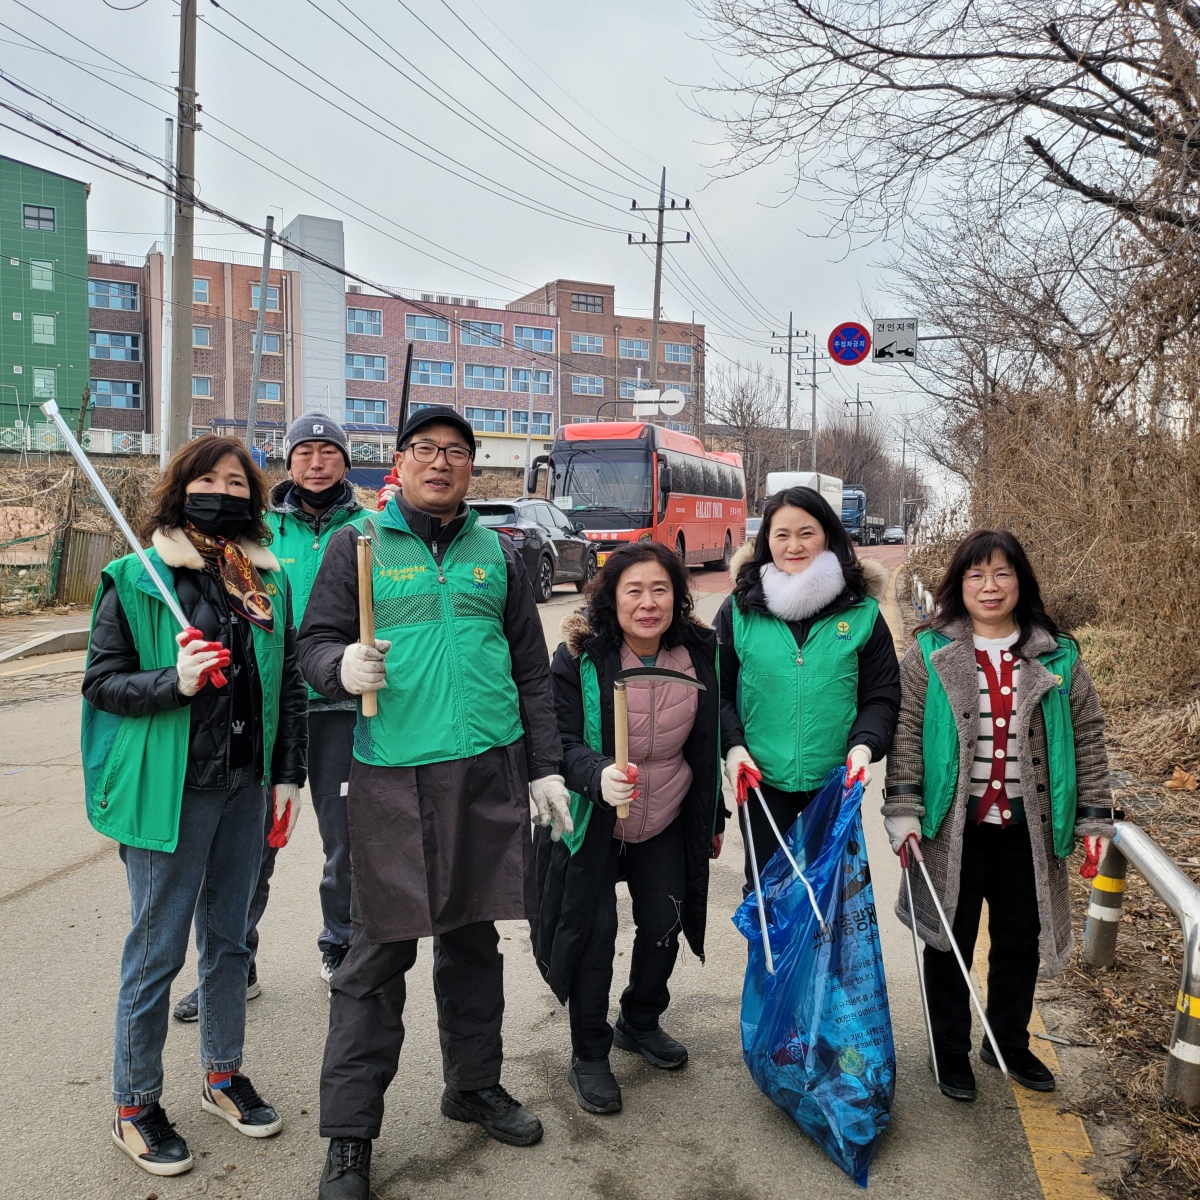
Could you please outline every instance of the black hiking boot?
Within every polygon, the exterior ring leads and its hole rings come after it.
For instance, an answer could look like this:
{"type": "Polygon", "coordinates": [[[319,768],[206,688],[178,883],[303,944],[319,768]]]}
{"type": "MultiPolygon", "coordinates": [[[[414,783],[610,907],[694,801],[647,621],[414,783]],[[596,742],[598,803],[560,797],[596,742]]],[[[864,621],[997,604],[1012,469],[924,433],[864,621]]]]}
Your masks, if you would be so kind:
{"type": "Polygon", "coordinates": [[[460,1092],[446,1085],[441,1102],[441,1113],[451,1119],[479,1124],[492,1138],[507,1144],[517,1146],[530,1146],[540,1141],[543,1135],[543,1128],[539,1119],[511,1096],[501,1084],[481,1089],[460,1092]]]}
{"type": "MultiPolygon", "coordinates": [[[[937,1052],[937,1068],[939,1088],[944,1095],[955,1100],[966,1102],[974,1101],[976,1097],[976,1082],[968,1054],[958,1054],[937,1052]]],[[[930,1067],[932,1073],[933,1066],[931,1058],[930,1067]]]]}
{"type": "Polygon", "coordinates": [[[318,1200],[371,1200],[370,1169],[372,1142],[366,1139],[348,1137],[331,1139],[318,1193],[318,1200]]]}
{"type": "Polygon", "coordinates": [[[618,1017],[614,1030],[614,1044],[620,1049],[639,1054],[653,1066],[666,1070],[678,1069],[686,1065],[688,1058],[687,1049],[658,1026],[649,1031],[636,1030],[627,1025],[622,1014],[618,1017]]]}
{"type": "Polygon", "coordinates": [[[576,1096],[579,1106],[585,1111],[596,1114],[608,1114],[622,1111],[622,1097],[620,1088],[611,1071],[608,1058],[597,1060],[582,1060],[573,1056],[567,1078],[576,1096]]]}
{"type": "MultiPolygon", "coordinates": [[[[1028,1089],[1041,1092],[1054,1091],[1056,1086],[1055,1076],[1027,1047],[1020,1049],[1007,1049],[1003,1051],[1005,1061],[1010,1077],[1028,1089]]],[[[999,1064],[989,1041],[985,1039],[981,1045],[980,1060],[990,1066],[998,1068],[999,1064]]]]}

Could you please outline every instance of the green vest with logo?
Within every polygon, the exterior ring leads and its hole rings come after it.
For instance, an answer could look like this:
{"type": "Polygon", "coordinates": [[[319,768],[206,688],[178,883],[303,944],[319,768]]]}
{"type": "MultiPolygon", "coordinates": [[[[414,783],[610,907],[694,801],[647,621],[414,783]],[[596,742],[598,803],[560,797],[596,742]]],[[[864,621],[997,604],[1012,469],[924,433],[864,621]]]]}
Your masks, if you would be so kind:
{"type": "Polygon", "coordinates": [[[858,654],[870,638],[878,615],[878,602],[869,596],[843,610],[815,621],[801,649],[787,623],[774,615],[742,611],[736,602],[732,606],[733,644],[741,664],[738,685],[738,708],[750,753],[768,783],[784,791],[809,791],[820,787],[829,771],[845,763],[849,733],[858,710],[858,654]]]}
{"type": "Polygon", "coordinates": [[[507,570],[497,533],[479,524],[477,511],[469,510],[465,523],[446,550],[440,568],[424,541],[411,531],[394,501],[381,514],[374,548],[374,604],[377,638],[392,642],[386,657],[387,686],[378,692],[378,715],[368,719],[360,711],[355,731],[354,756],[371,765],[411,767],[472,757],[495,747],[509,745],[524,735],[503,619],[507,592],[507,570]]]}
{"type": "MultiPolygon", "coordinates": [[[[1058,684],[1042,697],[1041,702],[1047,737],[1051,816],[1055,856],[1063,860],[1073,852],[1077,800],[1074,732],[1070,701],[1072,670],[1078,658],[1078,648],[1071,639],[1061,636],[1055,649],[1038,656],[1038,661],[1056,678],[1058,684]]],[[[922,820],[922,836],[927,839],[935,837],[955,798],[959,775],[960,751],[957,725],[948,697],[930,657],[952,640],[937,630],[924,630],[917,634],[928,677],[922,735],[924,781],[922,798],[926,812],[922,820]]]]}
{"type": "MultiPolygon", "coordinates": [[[[329,542],[333,535],[348,524],[362,531],[369,515],[361,509],[352,512],[339,508],[316,534],[303,518],[294,512],[267,512],[263,518],[274,536],[271,548],[287,576],[291,586],[293,619],[297,630],[301,625],[311,591],[329,542]]],[[[310,685],[307,693],[310,700],[322,698],[310,685]]]]}
{"type": "MultiPolygon", "coordinates": [[[[190,736],[190,705],[146,716],[122,716],[97,709],[84,700],[81,739],[88,820],[97,831],[125,845],[173,853],[176,847],[190,736]]],[[[147,671],[176,666],[179,626],[136,555],[130,554],[109,564],[103,572],[113,583],[139,655],[139,668],[147,671]]],[[[278,722],[286,620],[287,579],[281,570],[259,570],[275,610],[274,630],[267,632],[252,624],[252,637],[262,696],[261,714],[264,772],[269,776],[278,722]]],[[[153,549],[146,551],[161,579],[171,588],[174,574],[153,549]]],[[[100,586],[93,609],[93,621],[102,590],[100,586]]]]}

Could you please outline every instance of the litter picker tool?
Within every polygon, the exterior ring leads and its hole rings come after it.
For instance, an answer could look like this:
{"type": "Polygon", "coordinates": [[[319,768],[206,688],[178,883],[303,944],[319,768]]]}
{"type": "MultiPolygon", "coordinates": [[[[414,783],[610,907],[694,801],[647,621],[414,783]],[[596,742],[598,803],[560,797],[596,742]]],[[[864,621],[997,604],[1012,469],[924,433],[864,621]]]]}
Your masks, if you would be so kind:
{"type": "MultiPolygon", "coordinates": [[[[619,671],[614,678],[614,735],[615,765],[623,772],[627,771],[629,764],[628,741],[628,705],[627,684],[632,681],[669,682],[681,684],[702,691],[706,690],[705,686],[694,678],[683,673],[654,667],[642,667],[619,671]]],[[[629,816],[629,804],[617,805],[617,817],[623,820],[629,816]]]]}
{"type": "MultiPolygon", "coordinates": [[[[994,1052],[998,1065],[1007,1078],[1008,1074],[1007,1066],[956,940],[953,935],[951,927],[923,860],[916,837],[909,835],[902,848],[918,865],[946,936],[959,966],[974,1005],[994,1052]]],[[[902,856],[902,867],[906,867],[905,873],[908,892],[910,917],[914,930],[914,945],[916,941],[915,925],[916,918],[912,903],[911,882],[908,882],[908,870],[902,856]]],[[[926,1006],[927,1031],[930,1038],[932,1052],[932,1031],[929,1019],[926,994],[922,975],[922,998],[926,1006]]],[[[934,1067],[936,1079],[936,1054],[934,1054],[934,1067]]]]}
{"type": "MultiPolygon", "coordinates": [[[[375,644],[375,629],[373,595],[373,563],[371,538],[367,536],[358,536],[357,543],[358,600],[359,608],[359,643],[373,648],[375,644]]],[[[366,691],[361,696],[362,710],[364,717],[375,717],[378,711],[376,691],[366,691]]]]}
{"type": "Polygon", "coordinates": [[[749,812],[748,795],[751,786],[758,790],[756,781],[761,778],[757,772],[751,772],[744,762],[739,768],[735,786],[736,802],[742,821],[745,844],[748,851],[755,894],[761,938],[764,950],[764,963],[766,971],[773,976],[776,972],[771,948],[755,845],[749,812]]]}
{"type": "Polygon", "coordinates": [[[905,884],[909,912],[911,919],[910,932],[911,932],[924,1020],[930,1052],[930,1061],[935,1081],[940,1088],[940,1076],[938,1066],[921,949],[916,927],[915,913],[910,872],[910,856],[908,840],[901,846],[899,857],[905,884]]]}
{"type": "MultiPolygon", "coordinates": [[[[158,573],[132,529],[60,413],[56,400],[49,400],[40,405],[41,411],[51,420],[66,443],[69,451],[81,469],[112,519],[142,564],[152,582],[187,637],[183,644],[206,639],[202,631],[190,625],[173,592],[158,573]]],[[[218,688],[226,685],[227,679],[219,668],[214,667],[203,672],[200,678],[200,686],[209,681],[218,688]]]]}
{"type": "Polygon", "coordinates": [[[759,787],[754,785],[754,791],[779,845],[795,873],[805,887],[812,909],[821,929],[822,933],[826,932],[827,926],[816,900],[814,892],[808,880],[802,871],[783,837],[759,787]]]}

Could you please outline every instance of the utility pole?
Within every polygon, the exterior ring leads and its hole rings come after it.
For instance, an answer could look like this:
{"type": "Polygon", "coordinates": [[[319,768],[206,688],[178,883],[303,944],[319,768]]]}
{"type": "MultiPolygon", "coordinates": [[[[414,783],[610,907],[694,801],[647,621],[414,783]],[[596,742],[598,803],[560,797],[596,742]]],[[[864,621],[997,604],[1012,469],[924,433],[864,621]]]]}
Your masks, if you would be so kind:
{"type": "Polygon", "coordinates": [[[159,424],[160,468],[165,468],[170,455],[171,393],[171,373],[173,314],[172,291],[172,254],[173,222],[175,202],[173,191],[175,182],[174,177],[175,135],[173,118],[167,117],[165,121],[165,181],[168,189],[164,201],[163,274],[162,283],[162,322],[160,356],[161,367],[159,385],[160,396],[159,411],[159,424]]]}
{"type": "MultiPolygon", "coordinates": [[[[807,331],[794,330],[793,313],[789,312],[789,322],[786,337],[787,345],[786,349],[771,347],[771,354],[786,354],[787,359],[786,374],[786,434],[784,471],[791,471],[792,437],[792,397],[793,375],[792,361],[793,355],[793,337],[809,337],[807,331]]],[[[772,332],[772,338],[782,338],[786,336],[772,332]]]]}
{"type": "Polygon", "coordinates": [[[171,383],[171,405],[168,454],[175,452],[189,440],[191,435],[191,391],[193,362],[192,333],[194,273],[193,256],[194,250],[195,139],[199,109],[196,90],[196,41],[198,0],[180,0],[180,39],[177,119],[178,123],[178,142],[174,223],[173,303],[171,383]]]}
{"type": "MultiPolygon", "coordinates": [[[[664,220],[667,209],[665,188],[666,172],[665,166],[662,171],[658,205],[651,209],[641,206],[634,200],[631,205],[631,211],[656,211],[658,215],[657,222],[657,235],[654,244],[656,248],[653,302],[653,325],[650,370],[651,387],[656,388],[658,384],[658,354],[661,308],[661,286],[663,247],[667,244],[690,244],[690,232],[682,239],[664,240],[664,220]]],[[[651,244],[644,233],[637,242],[631,233],[628,238],[629,245],[644,245],[651,244]]],[[[690,209],[690,200],[685,200],[682,207],[685,211],[690,209]]],[[[674,198],[668,207],[673,210],[678,206],[674,198]]]]}
{"type": "Polygon", "coordinates": [[[534,392],[536,376],[536,362],[531,362],[529,374],[529,398],[527,410],[527,430],[525,464],[524,472],[525,480],[525,487],[522,494],[532,494],[528,491],[529,485],[529,474],[532,460],[531,449],[534,392]]]}
{"type": "Polygon", "coordinates": [[[854,401],[845,400],[844,404],[847,409],[852,405],[855,407],[855,416],[856,420],[855,429],[856,444],[860,435],[861,413],[861,409],[865,406],[873,408],[873,402],[869,400],[864,401],[860,397],[860,387],[856,383],[856,396],[854,401]]]}
{"type": "Polygon", "coordinates": [[[251,387],[247,413],[246,445],[253,458],[254,440],[257,417],[257,407],[266,311],[268,306],[270,260],[273,240],[273,215],[269,214],[266,219],[258,311],[256,325],[251,387]]]}

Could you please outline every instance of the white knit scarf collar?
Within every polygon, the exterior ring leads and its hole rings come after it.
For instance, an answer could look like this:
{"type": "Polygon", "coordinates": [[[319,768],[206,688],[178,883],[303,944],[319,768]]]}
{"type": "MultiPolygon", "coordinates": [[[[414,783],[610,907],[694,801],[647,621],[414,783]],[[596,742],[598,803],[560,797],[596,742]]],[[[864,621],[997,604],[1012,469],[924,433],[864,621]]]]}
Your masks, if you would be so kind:
{"type": "Polygon", "coordinates": [[[786,621],[797,621],[807,619],[824,608],[839,596],[846,586],[841,564],[833,552],[828,550],[819,554],[806,569],[796,574],[790,574],[780,569],[773,563],[765,563],[760,570],[760,576],[768,609],[776,616],[786,621]]]}

